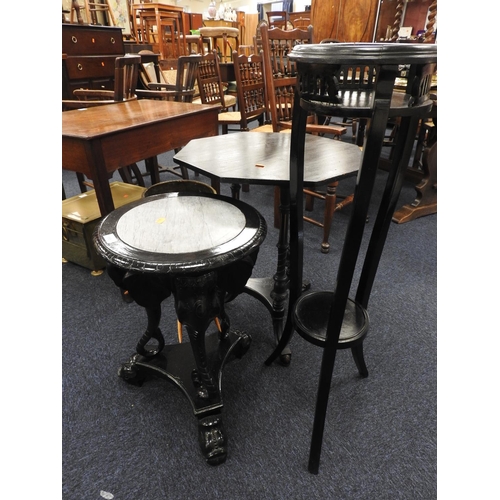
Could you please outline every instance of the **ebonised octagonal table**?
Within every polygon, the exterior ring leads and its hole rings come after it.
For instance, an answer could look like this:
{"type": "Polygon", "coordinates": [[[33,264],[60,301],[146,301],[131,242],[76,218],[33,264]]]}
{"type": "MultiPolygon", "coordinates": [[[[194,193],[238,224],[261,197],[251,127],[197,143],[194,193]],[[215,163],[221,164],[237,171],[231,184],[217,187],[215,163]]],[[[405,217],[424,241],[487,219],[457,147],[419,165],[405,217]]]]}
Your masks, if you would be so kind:
{"type": "Polygon", "coordinates": [[[128,382],[139,385],[150,376],[163,378],[175,384],[189,399],[199,424],[199,439],[202,452],[210,465],[216,465],[225,461],[227,453],[221,413],[223,407],[221,388],[223,367],[231,358],[243,356],[250,344],[250,337],[241,331],[230,331],[230,322],[224,310],[224,302],[242,292],[255,264],[259,247],[266,235],[267,227],[264,219],[256,210],[239,200],[212,194],[183,192],[155,195],[133,202],[108,214],[95,229],[94,242],[97,250],[107,262],[108,273],[117,286],[128,291],[131,297],[146,310],[148,321],[146,330],[136,346],[136,353],[119,368],[119,375],[128,382]],[[173,294],[177,319],[187,330],[190,342],[166,346],[159,327],[162,301],[173,294]],[[219,332],[206,335],[207,328],[214,320],[218,326],[219,332]],[[152,349],[150,341],[158,345],[152,349]]]}
{"type": "MultiPolygon", "coordinates": [[[[282,333],[289,285],[287,265],[289,214],[290,208],[289,197],[290,172],[289,167],[291,133],[235,132],[230,134],[192,140],[172,158],[175,163],[209,177],[214,188],[219,192],[221,183],[229,183],[234,197],[239,197],[239,185],[244,184],[254,184],[278,186],[280,190],[280,227],[276,272],[273,277],[257,278],[250,278],[245,289],[246,293],[256,298],[267,308],[271,315],[275,338],[279,341],[282,333]]],[[[362,154],[358,146],[349,143],[307,134],[305,141],[305,158],[304,187],[315,188],[356,175],[359,169],[362,154]]],[[[288,346],[282,350],[280,357],[281,364],[288,365],[291,359],[291,353],[288,346]]]]}

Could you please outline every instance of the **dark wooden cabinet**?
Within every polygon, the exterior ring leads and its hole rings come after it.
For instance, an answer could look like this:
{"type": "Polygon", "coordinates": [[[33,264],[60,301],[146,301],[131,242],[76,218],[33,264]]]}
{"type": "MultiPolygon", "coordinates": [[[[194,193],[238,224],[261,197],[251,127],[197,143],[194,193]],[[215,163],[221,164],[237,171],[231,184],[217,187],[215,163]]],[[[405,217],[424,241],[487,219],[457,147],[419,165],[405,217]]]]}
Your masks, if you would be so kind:
{"type": "Polygon", "coordinates": [[[62,24],[63,82],[62,95],[64,99],[74,99],[73,90],[78,88],[95,89],[105,89],[112,90],[114,86],[114,72],[115,58],[124,55],[125,51],[123,40],[122,29],[118,27],[98,26],[71,24],[62,24]]]}
{"type": "Polygon", "coordinates": [[[339,40],[341,42],[371,42],[373,37],[374,30],[378,5],[378,0],[312,0],[311,7],[311,22],[313,26],[313,42],[318,43],[324,39],[330,38],[339,40]]]}

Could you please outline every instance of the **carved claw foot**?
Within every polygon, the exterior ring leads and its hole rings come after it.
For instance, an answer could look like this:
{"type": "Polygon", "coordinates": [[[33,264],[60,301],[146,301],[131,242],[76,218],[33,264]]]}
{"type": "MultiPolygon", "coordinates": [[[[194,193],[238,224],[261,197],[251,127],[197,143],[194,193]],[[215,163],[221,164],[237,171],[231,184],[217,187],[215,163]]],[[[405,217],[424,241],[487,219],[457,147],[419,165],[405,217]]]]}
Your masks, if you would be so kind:
{"type": "Polygon", "coordinates": [[[138,371],[136,364],[137,355],[135,355],[130,358],[130,360],[122,364],[118,371],[118,376],[123,379],[127,382],[133,385],[142,386],[145,378],[143,374],[138,371]]]}
{"type": "Polygon", "coordinates": [[[226,441],[223,428],[221,415],[213,415],[200,419],[198,424],[199,436],[199,441],[202,453],[205,457],[208,464],[213,466],[225,463],[227,454],[226,441]]]}

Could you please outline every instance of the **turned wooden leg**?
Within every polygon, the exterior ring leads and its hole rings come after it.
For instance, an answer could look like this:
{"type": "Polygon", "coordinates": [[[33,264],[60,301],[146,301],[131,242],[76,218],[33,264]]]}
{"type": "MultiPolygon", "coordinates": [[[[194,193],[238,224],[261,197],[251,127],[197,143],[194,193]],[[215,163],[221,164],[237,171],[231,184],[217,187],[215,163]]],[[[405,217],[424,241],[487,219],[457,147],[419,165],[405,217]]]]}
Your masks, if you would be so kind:
{"type": "Polygon", "coordinates": [[[321,253],[328,253],[330,246],[329,242],[329,238],[333,216],[335,211],[336,201],[336,192],[338,184],[338,181],[328,185],[325,200],[325,206],[323,226],[323,241],[321,247],[321,253]]]}

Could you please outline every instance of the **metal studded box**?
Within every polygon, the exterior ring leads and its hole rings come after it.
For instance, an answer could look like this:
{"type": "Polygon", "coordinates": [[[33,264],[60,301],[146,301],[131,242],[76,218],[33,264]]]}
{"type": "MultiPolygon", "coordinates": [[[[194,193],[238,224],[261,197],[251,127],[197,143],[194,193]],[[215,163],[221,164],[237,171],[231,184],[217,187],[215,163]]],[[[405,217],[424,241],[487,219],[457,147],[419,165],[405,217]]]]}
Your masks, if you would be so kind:
{"type": "MultiPolygon", "coordinates": [[[[96,272],[104,268],[106,263],[97,253],[92,242],[92,234],[101,217],[94,189],[87,192],[77,195],[62,201],[62,257],[68,261],[75,263],[96,272]]],[[[126,204],[141,198],[145,188],[120,182],[111,182],[110,187],[115,208],[118,208],[126,204]]]]}

